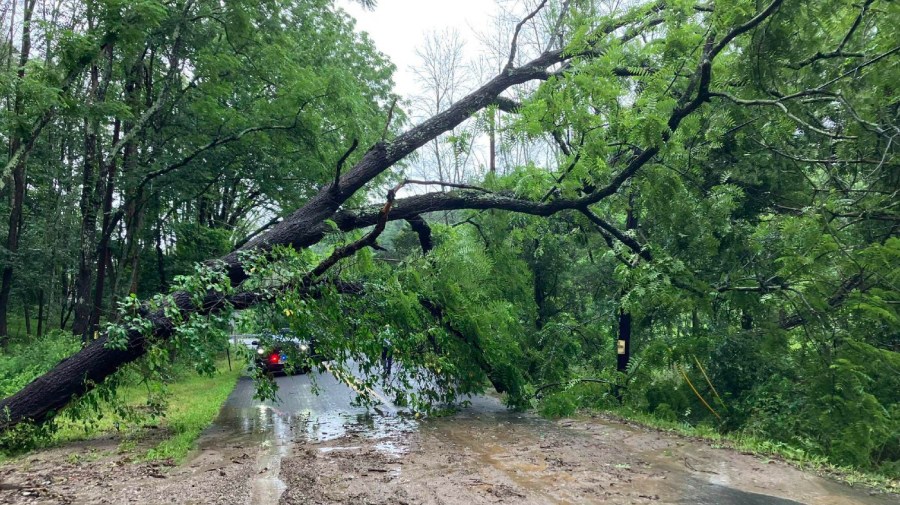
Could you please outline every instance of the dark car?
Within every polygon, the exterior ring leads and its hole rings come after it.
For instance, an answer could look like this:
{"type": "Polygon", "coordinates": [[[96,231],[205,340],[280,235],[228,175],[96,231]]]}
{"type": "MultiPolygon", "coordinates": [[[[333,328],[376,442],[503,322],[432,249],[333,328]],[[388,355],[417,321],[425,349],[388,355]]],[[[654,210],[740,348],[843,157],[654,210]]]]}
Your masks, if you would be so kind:
{"type": "Polygon", "coordinates": [[[310,359],[313,355],[313,347],[312,343],[301,339],[281,337],[252,341],[251,345],[255,352],[255,360],[258,367],[268,373],[306,373],[310,371],[310,359]]]}

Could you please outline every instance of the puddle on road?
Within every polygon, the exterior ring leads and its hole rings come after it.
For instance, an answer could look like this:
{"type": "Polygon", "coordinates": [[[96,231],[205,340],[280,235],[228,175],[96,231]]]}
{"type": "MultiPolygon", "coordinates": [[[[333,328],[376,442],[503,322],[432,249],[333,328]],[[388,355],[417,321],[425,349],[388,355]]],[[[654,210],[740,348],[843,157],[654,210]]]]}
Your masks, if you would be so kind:
{"type": "Polygon", "coordinates": [[[322,447],[317,450],[322,453],[327,453],[345,451],[356,451],[364,448],[361,446],[339,446],[335,447],[322,447]]]}
{"type": "MultiPolygon", "coordinates": [[[[313,385],[307,376],[277,378],[280,387],[278,403],[252,401],[253,383],[246,379],[240,381],[224,406],[209,433],[209,444],[254,444],[262,447],[256,462],[257,476],[251,484],[251,504],[277,503],[287,487],[280,477],[281,461],[290,454],[295,441],[324,443],[345,437],[358,437],[373,441],[375,450],[391,457],[399,457],[409,451],[403,441],[405,435],[417,429],[417,421],[392,409],[383,415],[351,404],[352,395],[342,390],[334,391],[336,384],[329,384],[328,376],[318,376],[317,381],[329,387],[329,391],[317,396],[313,392],[313,385]]],[[[354,450],[352,446],[320,447],[322,451],[354,450]]]]}
{"type": "MultiPolygon", "coordinates": [[[[256,462],[257,474],[251,485],[251,504],[266,504],[277,503],[287,486],[280,478],[281,461],[290,454],[294,442],[302,440],[315,443],[323,443],[349,436],[359,437],[374,441],[374,450],[392,457],[399,457],[408,452],[408,448],[402,441],[404,435],[416,430],[417,422],[401,414],[385,415],[364,412],[343,412],[337,411],[317,412],[307,409],[300,411],[291,411],[275,406],[262,404],[252,408],[223,407],[216,424],[222,430],[232,430],[228,442],[235,443],[247,442],[260,444],[262,448],[256,462]]],[[[331,446],[318,448],[323,452],[358,450],[362,446],[331,446]]]]}
{"type": "Polygon", "coordinates": [[[348,436],[357,436],[368,439],[379,441],[375,447],[382,446],[387,454],[401,454],[406,451],[400,447],[397,439],[417,430],[418,422],[404,414],[394,414],[390,415],[374,413],[348,413],[344,412],[338,413],[330,412],[310,419],[305,428],[303,434],[304,439],[311,442],[325,442],[348,436]]]}

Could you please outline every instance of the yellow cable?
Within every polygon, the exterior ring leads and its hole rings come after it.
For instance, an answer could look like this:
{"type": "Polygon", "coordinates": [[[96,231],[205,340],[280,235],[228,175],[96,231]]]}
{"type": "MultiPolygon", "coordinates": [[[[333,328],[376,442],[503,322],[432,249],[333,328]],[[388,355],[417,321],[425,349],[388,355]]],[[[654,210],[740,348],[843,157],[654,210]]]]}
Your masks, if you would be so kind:
{"type": "Polygon", "coordinates": [[[712,391],[723,407],[727,408],[727,407],[708,377],[702,365],[699,361],[695,355],[692,355],[701,372],[706,380],[712,391]]]}
{"type": "Polygon", "coordinates": [[[676,369],[680,372],[695,394],[705,407],[721,422],[721,418],[716,412],[705,400],[700,393],[699,393],[685,373],[676,363],[675,365],[676,369]]]}

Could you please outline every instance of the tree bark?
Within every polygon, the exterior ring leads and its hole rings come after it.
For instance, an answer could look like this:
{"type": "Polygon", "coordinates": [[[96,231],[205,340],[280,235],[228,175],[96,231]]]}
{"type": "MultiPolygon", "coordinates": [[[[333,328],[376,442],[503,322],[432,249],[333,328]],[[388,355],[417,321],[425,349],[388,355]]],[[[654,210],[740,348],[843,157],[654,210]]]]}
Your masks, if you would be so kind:
{"type": "MultiPolygon", "coordinates": [[[[80,236],[79,262],[75,283],[75,300],[73,334],[80,336],[85,344],[90,338],[90,318],[92,310],[92,300],[91,291],[94,268],[95,247],[98,204],[97,200],[99,180],[99,121],[89,118],[85,122],[85,149],[83,167],[80,207],[82,218],[80,236]]],[[[99,91],[99,68],[93,64],[90,71],[90,95],[94,104],[99,91]]]]}
{"type": "MultiPolygon", "coordinates": [[[[102,217],[101,235],[97,250],[97,273],[90,319],[90,332],[99,331],[100,318],[103,312],[103,304],[107,265],[111,262],[110,242],[113,230],[112,215],[112,208],[117,166],[115,158],[108,160],[104,195],[102,206],[102,217]]],[[[120,128],[120,121],[116,118],[113,128],[113,144],[118,143],[120,128]]]]}
{"type": "Polygon", "coordinates": [[[144,207],[146,203],[142,189],[138,188],[135,195],[126,204],[126,243],[125,252],[130,271],[129,283],[127,293],[137,293],[140,276],[140,261],[141,247],[140,238],[138,235],[143,226],[145,210],[144,207]]]}
{"type": "Polygon", "coordinates": [[[431,229],[425,219],[418,215],[408,218],[407,221],[414,232],[416,232],[418,236],[423,256],[428,254],[434,248],[431,229]]]}
{"type": "MultiPolygon", "coordinates": [[[[626,373],[631,353],[632,321],[632,316],[630,312],[620,308],[618,318],[617,364],[617,371],[626,373]]],[[[629,196],[629,205],[627,210],[625,228],[626,232],[637,228],[637,216],[634,210],[634,190],[629,196]]]]}
{"type": "Polygon", "coordinates": [[[627,371],[628,364],[630,359],[631,349],[632,316],[629,312],[620,309],[618,317],[618,332],[617,355],[617,371],[624,373],[627,371]]]}

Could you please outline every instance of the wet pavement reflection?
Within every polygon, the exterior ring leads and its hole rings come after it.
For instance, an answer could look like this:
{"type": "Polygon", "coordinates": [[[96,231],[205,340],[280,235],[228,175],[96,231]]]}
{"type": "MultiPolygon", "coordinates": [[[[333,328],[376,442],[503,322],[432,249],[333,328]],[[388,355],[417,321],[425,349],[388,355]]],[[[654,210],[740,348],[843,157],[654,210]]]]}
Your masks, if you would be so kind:
{"type": "MultiPolygon", "coordinates": [[[[256,462],[258,474],[251,487],[251,503],[260,504],[277,503],[286,486],[279,476],[281,460],[289,454],[294,441],[324,442],[355,434],[374,441],[376,450],[398,457],[408,450],[405,446],[397,442],[397,435],[415,431],[418,422],[389,408],[379,412],[353,404],[354,393],[350,388],[330,375],[313,372],[309,374],[274,377],[278,387],[277,402],[254,400],[255,386],[250,378],[242,376],[221,410],[217,419],[207,432],[202,445],[246,443],[260,444],[263,449],[256,462]]],[[[341,450],[338,446],[326,450],[341,450]]]]}
{"type": "MultiPolygon", "coordinates": [[[[287,487],[280,477],[281,461],[289,455],[295,441],[318,443],[341,440],[315,448],[320,452],[357,451],[366,444],[393,458],[403,458],[409,450],[407,442],[411,433],[418,432],[474,459],[476,466],[489,467],[506,474],[521,488],[549,503],[568,503],[572,502],[547,491],[554,488],[541,479],[546,477],[546,463],[540,471],[532,469],[506,447],[514,446],[511,433],[526,434],[540,441],[545,433],[564,434],[574,445],[587,447],[605,429],[614,437],[628,437],[630,428],[592,420],[594,431],[567,430],[558,424],[527,413],[509,411],[494,398],[480,397],[471,400],[471,405],[453,416],[419,421],[390,406],[379,410],[353,405],[354,391],[330,375],[309,374],[276,378],[279,387],[277,403],[253,400],[254,384],[248,377],[240,380],[204,440],[203,444],[242,443],[259,444],[263,449],[257,459],[257,476],[252,484],[251,503],[277,503],[287,487]]],[[[738,489],[726,476],[742,471],[731,468],[705,474],[690,471],[674,459],[661,456],[659,451],[649,447],[645,450],[639,446],[628,449],[638,454],[648,469],[665,474],[664,481],[653,481],[647,493],[653,495],[656,503],[728,504],[741,505],[783,505],[803,502],[738,489]]],[[[892,503],[810,475],[823,482],[814,484],[826,491],[808,502],[803,494],[782,494],[794,498],[802,496],[805,503],[826,504],[859,503],[871,504],[892,503]]]]}

